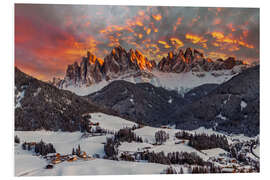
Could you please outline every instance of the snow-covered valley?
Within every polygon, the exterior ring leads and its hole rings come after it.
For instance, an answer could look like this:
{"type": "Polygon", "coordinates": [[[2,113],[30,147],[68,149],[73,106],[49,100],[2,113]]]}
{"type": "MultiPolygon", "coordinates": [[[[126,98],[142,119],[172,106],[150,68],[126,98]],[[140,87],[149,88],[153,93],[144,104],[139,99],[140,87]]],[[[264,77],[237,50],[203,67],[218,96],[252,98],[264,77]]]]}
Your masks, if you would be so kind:
{"type": "MultiPolygon", "coordinates": [[[[90,121],[94,124],[98,124],[99,127],[110,131],[112,133],[102,134],[96,134],[76,132],[67,132],[57,131],[57,132],[41,130],[37,131],[15,131],[15,133],[20,139],[20,144],[15,143],[15,176],[32,176],[55,175],[83,175],[128,174],[156,174],[165,173],[166,169],[170,167],[179,173],[181,168],[184,173],[190,173],[190,166],[186,164],[169,164],[151,163],[144,160],[127,161],[121,160],[109,160],[106,156],[104,149],[104,144],[106,143],[106,139],[113,136],[112,132],[116,132],[123,128],[131,128],[138,125],[137,124],[118,117],[108,115],[101,113],[90,113],[91,118],[90,121]],[[23,150],[22,147],[23,142],[39,142],[41,140],[46,143],[52,143],[57,153],[61,155],[71,155],[72,149],[79,146],[91,159],[80,159],[73,161],[62,161],[53,165],[53,169],[45,169],[46,165],[51,164],[50,161],[32,151],[23,150]]],[[[166,154],[176,152],[184,152],[196,154],[206,162],[212,162],[217,166],[223,169],[224,172],[229,170],[237,172],[241,170],[246,172],[251,171],[254,167],[250,164],[244,164],[229,156],[229,152],[220,148],[216,148],[204,150],[198,150],[188,145],[188,140],[175,138],[175,133],[181,131],[177,129],[171,129],[167,127],[155,128],[147,126],[142,126],[133,130],[137,137],[141,137],[144,142],[121,142],[118,148],[118,157],[122,154],[128,154],[132,155],[139,152],[147,151],[156,153],[163,152],[166,154]],[[169,136],[168,140],[161,144],[156,144],[155,133],[160,130],[165,131],[169,136]]],[[[231,145],[237,142],[247,143],[255,140],[259,137],[251,137],[228,135],[227,138],[229,144],[231,145]]],[[[193,131],[185,131],[194,134],[205,133],[209,135],[214,134],[221,134],[210,129],[200,128],[193,131]]],[[[260,160],[250,152],[246,152],[248,156],[256,162],[260,160]]],[[[253,151],[259,156],[259,144],[253,151]]]]}

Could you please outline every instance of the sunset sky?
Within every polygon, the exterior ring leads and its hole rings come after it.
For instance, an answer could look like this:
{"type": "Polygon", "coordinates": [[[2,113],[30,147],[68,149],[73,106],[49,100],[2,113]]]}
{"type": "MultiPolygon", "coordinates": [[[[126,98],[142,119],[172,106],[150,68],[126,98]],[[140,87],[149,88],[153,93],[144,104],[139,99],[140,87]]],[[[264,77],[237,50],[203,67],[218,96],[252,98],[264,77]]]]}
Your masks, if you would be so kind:
{"type": "Polygon", "coordinates": [[[158,61],[170,51],[190,47],[198,49],[204,52],[205,56],[213,59],[222,58],[224,59],[231,56],[250,62],[259,61],[259,9],[251,8],[207,8],[173,7],[127,6],[59,5],[47,5],[15,4],[15,65],[25,72],[41,80],[49,80],[53,77],[64,77],[66,66],[76,61],[80,61],[82,56],[86,55],[86,50],[89,50],[98,57],[103,59],[105,55],[109,53],[114,46],[122,45],[127,51],[131,48],[138,49],[150,60],[154,60],[158,61]]]}

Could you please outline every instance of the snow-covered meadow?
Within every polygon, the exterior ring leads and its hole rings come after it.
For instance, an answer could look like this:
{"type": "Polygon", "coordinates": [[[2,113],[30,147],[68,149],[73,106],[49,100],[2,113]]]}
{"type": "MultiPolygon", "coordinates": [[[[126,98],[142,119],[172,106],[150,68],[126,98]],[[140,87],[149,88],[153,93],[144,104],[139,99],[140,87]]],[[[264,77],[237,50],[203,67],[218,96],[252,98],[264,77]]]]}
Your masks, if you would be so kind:
{"type": "MultiPolygon", "coordinates": [[[[122,174],[159,174],[164,172],[168,165],[158,164],[145,162],[115,161],[101,158],[105,155],[104,146],[107,137],[112,136],[110,134],[99,136],[90,136],[84,137],[82,132],[64,132],[60,131],[56,132],[42,130],[38,131],[15,131],[15,134],[20,138],[21,144],[15,144],[15,176],[31,176],[54,175],[89,175],[122,174]],[[53,169],[45,169],[45,167],[48,163],[47,161],[34,153],[22,149],[21,145],[24,141],[29,142],[38,142],[41,140],[47,143],[52,143],[55,148],[57,153],[64,154],[71,154],[72,148],[76,148],[80,144],[81,149],[91,156],[96,157],[97,153],[100,158],[84,161],[85,160],[80,160],[72,162],[63,162],[55,165],[53,169]]],[[[142,137],[144,143],[132,142],[122,142],[118,148],[120,152],[139,152],[146,148],[150,151],[159,152],[163,151],[166,154],[170,152],[194,152],[204,160],[206,161],[212,157],[218,157],[219,154],[226,153],[226,151],[218,148],[200,151],[188,146],[187,141],[181,143],[177,143],[181,140],[175,138],[175,133],[180,130],[174,129],[167,129],[145,126],[133,131],[138,136],[142,137]],[[155,132],[162,130],[166,131],[169,135],[169,140],[161,145],[154,145],[155,141],[155,132]]],[[[112,131],[117,131],[122,128],[127,127],[132,127],[137,124],[118,117],[111,116],[101,113],[91,113],[91,122],[98,122],[101,128],[105,128],[112,131]]],[[[193,131],[188,131],[191,133],[205,133],[210,134],[214,133],[221,134],[210,129],[201,128],[193,131]]],[[[251,139],[247,137],[237,135],[239,136],[227,136],[230,143],[232,143],[233,139],[244,140],[251,139]]],[[[259,145],[253,151],[259,156],[259,145]]],[[[174,165],[175,168],[183,167],[184,171],[186,171],[186,167],[179,165],[174,165]]]]}

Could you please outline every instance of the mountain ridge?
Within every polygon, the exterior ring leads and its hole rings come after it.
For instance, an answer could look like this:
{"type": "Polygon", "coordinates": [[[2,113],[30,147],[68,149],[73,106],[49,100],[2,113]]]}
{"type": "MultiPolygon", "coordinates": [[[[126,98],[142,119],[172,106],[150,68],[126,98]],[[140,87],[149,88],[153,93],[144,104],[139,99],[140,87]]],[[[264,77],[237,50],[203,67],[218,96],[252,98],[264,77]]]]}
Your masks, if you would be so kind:
{"type": "MultiPolygon", "coordinates": [[[[120,46],[117,46],[112,49],[111,53],[105,56],[104,60],[98,58],[88,51],[86,57],[83,57],[80,63],[75,62],[72,64],[67,66],[66,74],[63,80],[53,78],[52,84],[60,88],[65,88],[71,86],[88,86],[99,83],[103,80],[107,81],[114,80],[118,77],[125,74],[136,74],[136,72],[142,72],[142,78],[146,77],[153,76],[152,72],[153,70],[170,73],[183,73],[191,71],[197,73],[199,77],[201,72],[206,72],[222,70],[230,70],[237,66],[242,70],[247,68],[247,64],[232,57],[230,57],[225,60],[219,59],[215,61],[204,57],[203,53],[196,49],[188,48],[184,51],[181,49],[177,52],[169,51],[167,57],[163,57],[159,63],[157,63],[153,60],[149,60],[138,50],[131,49],[127,51],[120,46]]],[[[236,73],[232,69],[232,73],[236,73]]]]}

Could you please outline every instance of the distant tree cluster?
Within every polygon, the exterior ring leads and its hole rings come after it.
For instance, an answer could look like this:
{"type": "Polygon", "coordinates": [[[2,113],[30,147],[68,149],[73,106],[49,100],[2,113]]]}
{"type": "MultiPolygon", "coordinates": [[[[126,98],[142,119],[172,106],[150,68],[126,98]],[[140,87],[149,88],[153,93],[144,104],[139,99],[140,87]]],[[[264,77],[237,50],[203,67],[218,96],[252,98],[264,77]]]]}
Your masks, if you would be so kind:
{"type": "Polygon", "coordinates": [[[160,130],[155,133],[155,137],[156,143],[161,144],[162,144],[168,140],[169,138],[169,134],[162,130],[160,130]]]}
{"type": "Polygon", "coordinates": [[[208,165],[208,163],[206,162],[195,153],[179,152],[171,152],[167,154],[167,157],[163,151],[161,152],[156,153],[154,152],[150,152],[146,151],[146,152],[141,153],[140,158],[141,156],[141,160],[147,160],[148,162],[155,163],[170,165],[171,164],[180,164],[199,165],[208,165]]]}
{"type": "Polygon", "coordinates": [[[107,157],[114,158],[118,155],[118,149],[117,149],[120,144],[120,142],[133,142],[131,141],[139,142],[143,142],[142,138],[138,136],[133,132],[131,128],[124,128],[115,133],[113,137],[107,138],[106,143],[104,146],[104,150],[107,157]]]}
{"type": "Polygon", "coordinates": [[[117,149],[120,144],[120,142],[113,137],[109,138],[107,138],[106,144],[104,146],[104,151],[107,157],[113,158],[117,156],[118,154],[118,149],[117,149]]]}
{"type": "Polygon", "coordinates": [[[122,153],[120,157],[120,159],[126,161],[130,161],[134,162],[135,160],[135,158],[131,155],[127,153],[122,153]]]}
{"type": "Polygon", "coordinates": [[[200,134],[192,134],[184,131],[180,131],[175,134],[175,137],[179,139],[185,139],[189,140],[189,141],[188,145],[198,150],[202,150],[214,148],[221,148],[225,150],[229,151],[229,146],[228,141],[225,135],[221,135],[211,134],[210,136],[204,133],[200,134]]]}
{"type": "Polygon", "coordinates": [[[196,166],[192,167],[192,169],[191,173],[193,174],[197,174],[212,173],[220,173],[222,172],[220,167],[212,165],[214,164],[212,162],[210,166],[205,166],[207,167],[203,166],[196,166]]]}
{"type": "MultiPolygon", "coordinates": [[[[90,132],[91,131],[91,127],[89,125],[90,121],[88,116],[86,116],[82,117],[82,118],[79,125],[80,127],[79,128],[81,132],[90,132]]],[[[90,117],[91,119],[91,116],[90,117]]]]}
{"type": "Polygon", "coordinates": [[[168,174],[184,174],[183,169],[181,166],[180,171],[181,172],[177,172],[176,169],[171,166],[169,166],[169,167],[165,169],[165,173],[168,174]]]}
{"type": "Polygon", "coordinates": [[[133,131],[132,133],[132,129],[128,128],[124,128],[122,129],[121,129],[117,132],[116,133],[114,136],[114,138],[120,142],[133,142],[131,141],[139,142],[143,142],[142,138],[138,136],[136,136],[136,135],[133,131]]]}
{"type": "Polygon", "coordinates": [[[49,153],[56,153],[56,151],[52,144],[50,143],[47,144],[45,143],[41,140],[40,142],[35,145],[35,153],[39,154],[43,156],[47,155],[49,153]]]}
{"type": "Polygon", "coordinates": [[[196,166],[192,168],[192,172],[190,173],[195,174],[199,174],[210,173],[209,168],[201,166],[196,166]]]}
{"type": "Polygon", "coordinates": [[[56,151],[54,147],[53,148],[53,144],[49,143],[48,144],[44,143],[42,140],[38,143],[30,143],[24,142],[22,145],[22,149],[25,150],[27,149],[29,151],[34,150],[34,152],[40,155],[44,156],[48,154],[49,153],[56,153],[56,151]]]}
{"type": "Polygon", "coordinates": [[[74,151],[74,147],[72,150],[72,155],[75,155],[80,156],[81,154],[81,148],[79,144],[78,146],[74,151]]]}
{"type": "MultiPolygon", "coordinates": [[[[188,173],[196,174],[211,173],[222,173],[221,168],[218,166],[216,166],[212,163],[211,163],[207,166],[193,166],[193,167],[189,165],[188,168],[188,173]]],[[[183,174],[184,172],[183,173],[183,168],[181,167],[179,172],[174,168],[171,166],[169,166],[169,167],[165,169],[165,173],[168,174],[183,174]]]]}
{"type": "Polygon", "coordinates": [[[19,145],[20,141],[20,140],[18,136],[16,134],[15,139],[15,143],[18,143],[19,145]]]}

